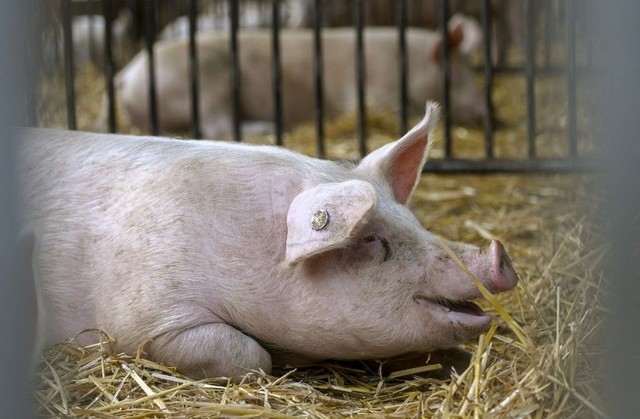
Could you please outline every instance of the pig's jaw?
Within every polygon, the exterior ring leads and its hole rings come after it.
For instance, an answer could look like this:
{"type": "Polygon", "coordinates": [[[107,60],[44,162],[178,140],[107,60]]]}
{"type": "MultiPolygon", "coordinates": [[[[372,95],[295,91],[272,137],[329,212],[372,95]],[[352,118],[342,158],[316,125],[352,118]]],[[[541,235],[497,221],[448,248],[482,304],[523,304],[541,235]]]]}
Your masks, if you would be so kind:
{"type": "Polygon", "coordinates": [[[442,315],[455,325],[463,327],[469,331],[476,330],[478,334],[485,330],[489,327],[491,320],[491,316],[487,314],[477,305],[470,301],[456,301],[443,298],[432,298],[421,296],[416,296],[413,300],[434,315],[442,315]]]}

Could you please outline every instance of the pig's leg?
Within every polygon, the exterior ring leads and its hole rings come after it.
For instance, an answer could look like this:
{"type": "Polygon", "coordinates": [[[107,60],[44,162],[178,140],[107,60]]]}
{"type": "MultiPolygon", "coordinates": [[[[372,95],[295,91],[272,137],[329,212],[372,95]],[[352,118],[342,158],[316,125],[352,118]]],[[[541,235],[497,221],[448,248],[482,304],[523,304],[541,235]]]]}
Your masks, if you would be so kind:
{"type": "Polygon", "coordinates": [[[271,372],[271,355],[253,339],[234,328],[224,323],[212,323],[193,328],[177,333],[169,333],[156,338],[149,347],[149,354],[161,361],[176,367],[181,373],[193,377],[228,377],[236,381],[240,381],[242,377],[252,370],[262,369],[266,374],[271,372]]]}

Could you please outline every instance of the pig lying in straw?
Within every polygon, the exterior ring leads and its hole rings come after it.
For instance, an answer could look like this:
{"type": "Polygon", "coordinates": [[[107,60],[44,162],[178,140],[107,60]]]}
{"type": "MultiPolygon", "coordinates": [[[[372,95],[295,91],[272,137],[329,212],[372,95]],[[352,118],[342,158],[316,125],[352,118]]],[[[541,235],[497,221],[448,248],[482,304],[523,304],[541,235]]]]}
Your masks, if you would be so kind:
{"type": "MultiPolygon", "coordinates": [[[[276,147],[35,129],[25,130],[22,150],[25,232],[35,238],[33,266],[40,293],[44,338],[48,342],[62,341],[88,328],[101,328],[117,340],[117,349],[132,353],[146,338],[152,339],[145,348],[150,358],[176,366],[179,371],[194,376],[229,376],[237,380],[250,370],[270,371],[273,364],[309,362],[325,359],[377,359],[453,346],[486,330],[492,318],[468,300],[481,296],[471,280],[405,206],[419,179],[437,114],[437,105],[428,103],[424,119],[401,139],[372,152],[357,165],[318,160],[276,147]]],[[[448,241],[449,245],[490,292],[510,291],[518,278],[501,244],[494,240],[486,249],[448,241]]],[[[89,343],[85,333],[79,341],[89,343]]]]}
{"type": "MultiPolygon", "coordinates": [[[[232,87],[229,65],[229,38],[227,32],[201,34],[198,39],[201,129],[206,138],[228,137],[232,131],[232,87]]],[[[271,32],[266,30],[241,31],[239,35],[239,57],[241,118],[246,132],[252,133],[268,131],[273,117],[273,89],[270,75],[272,70],[271,32]]],[[[283,121],[285,129],[313,119],[315,90],[314,77],[313,36],[309,30],[283,30],[281,34],[281,50],[283,121]]],[[[188,41],[184,39],[156,43],[155,54],[157,95],[159,126],[163,131],[176,132],[187,131],[191,120],[191,102],[189,86],[188,41]]],[[[331,118],[356,110],[355,30],[351,28],[323,29],[324,106],[326,117],[331,118]]],[[[463,16],[458,15],[451,18],[449,25],[451,52],[451,115],[454,122],[469,124],[480,122],[486,113],[486,107],[474,79],[468,56],[476,47],[481,36],[463,16]]],[[[391,109],[397,106],[399,89],[397,28],[370,28],[365,31],[366,91],[368,104],[378,111],[391,109]]],[[[442,95],[442,75],[441,71],[442,39],[439,33],[411,28],[406,33],[408,61],[408,100],[412,110],[421,114],[426,100],[439,100],[442,95]]],[[[116,76],[117,95],[128,120],[134,125],[147,129],[149,120],[147,52],[141,52],[116,76]]],[[[95,128],[104,129],[106,118],[106,105],[95,128]]]]}

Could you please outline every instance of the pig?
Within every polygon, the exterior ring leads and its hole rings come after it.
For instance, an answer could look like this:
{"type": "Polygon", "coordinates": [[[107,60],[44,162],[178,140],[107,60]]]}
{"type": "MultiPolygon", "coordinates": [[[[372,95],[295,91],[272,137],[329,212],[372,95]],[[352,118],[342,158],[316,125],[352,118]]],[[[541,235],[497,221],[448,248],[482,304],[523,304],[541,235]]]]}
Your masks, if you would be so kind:
{"type": "MultiPolygon", "coordinates": [[[[208,33],[198,36],[201,131],[206,138],[228,138],[232,130],[232,87],[229,65],[229,39],[226,33],[208,33]]],[[[271,32],[256,30],[239,32],[239,58],[241,117],[248,133],[263,133],[269,130],[273,114],[273,90],[271,80],[271,32]]],[[[282,30],[281,45],[283,124],[285,129],[312,119],[314,114],[314,81],[313,34],[309,30],[282,30]]],[[[166,132],[182,132],[188,130],[191,117],[188,56],[188,41],[183,40],[157,42],[155,51],[158,115],[160,129],[166,132]]],[[[355,30],[347,28],[323,30],[324,98],[325,115],[330,119],[356,108],[355,30]]],[[[365,31],[366,91],[368,103],[377,111],[396,108],[398,100],[399,80],[397,31],[393,28],[372,28],[365,31]]],[[[442,98],[441,56],[442,40],[439,34],[420,29],[409,29],[406,34],[408,57],[408,99],[411,110],[419,114],[426,100],[442,98]]],[[[466,124],[479,123],[487,113],[484,101],[476,85],[467,57],[476,44],[464,41],[467,24],[459,17],[453,20],[450,32],[452,83],[450,111],[454,122],[466,124]]],[[[123,111],[133,125],[147,129],[149,121],[147,53],[142,51],[117,75],[115,84],[123,111]]],[[[106,114],[104,107],[98,128],[103,128],[106,114]]]]}
{"type": "MultiPolygon", "coordinates": [[[[482,296],[472,281],[439,245],[435,235],[424,229],[407,206],[425,163],[438,108],[430,102],[423,119],[403,137],[368,154],[358,163],[321,160],[274,146],[34,129],[23,131],[21,146],[23,232],[34,237],[34,276],[41,296],[46,343],[61,341],[88,329],[100,329],[116,339],[116,350],[134,354],[140,343],[150,340],[144,348],[150,358],[165,363],[192,377],[226,376],[238,381],[249,371],[271,372],[272,366],[314,362],[326,359],[379,359],[452,347],[487,330],[492,318],[470,300],[482,296]]],[[[501,243],[494,241],[484,248],[448,241],[450,247],[489,291],[496,293],[512,289],[519,279],[501,243]]],[[[82,333],[77,340],[88,345],[92,337],[82,333]]]]}

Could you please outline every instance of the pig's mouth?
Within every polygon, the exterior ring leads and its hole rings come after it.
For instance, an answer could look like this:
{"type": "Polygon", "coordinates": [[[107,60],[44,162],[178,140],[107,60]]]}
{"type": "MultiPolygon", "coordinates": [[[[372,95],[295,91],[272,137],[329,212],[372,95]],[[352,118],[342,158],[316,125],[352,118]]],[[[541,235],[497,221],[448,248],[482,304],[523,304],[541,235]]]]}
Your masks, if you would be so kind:
{"type": "Polygon", "coordinates": [[[441,311],[452,321],[466,327],[477,328],[487,328],[491,320],[491,316],[485,313],[478,305],[471,301],[461,300],[453,300],[442,297],[432,298],[420,296],[416,296],[415,301],[419,304],[427,307],[431,309],[437,309],[441,311]]]}

